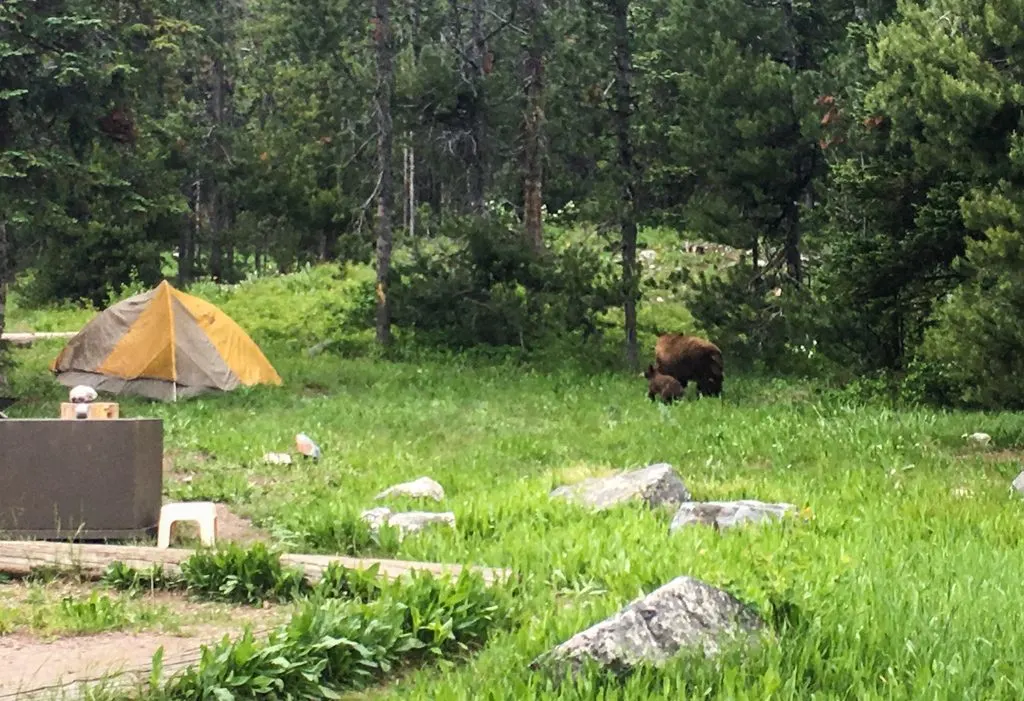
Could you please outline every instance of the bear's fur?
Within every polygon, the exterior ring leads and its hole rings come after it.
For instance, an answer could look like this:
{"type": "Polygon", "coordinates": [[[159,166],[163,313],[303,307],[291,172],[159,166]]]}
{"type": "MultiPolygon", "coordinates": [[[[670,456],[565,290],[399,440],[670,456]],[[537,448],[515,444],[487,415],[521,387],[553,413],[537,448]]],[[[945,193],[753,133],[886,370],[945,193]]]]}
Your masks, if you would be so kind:
{"type": "Polygon", "coordinates": [[[658,373],[675,377],[685,390],[688,382],[693,381],[697,384],[698,395],[717,396],[721,394],[724,377],[724,366],[721,350],[713,343],[700,337],[677,334],[664,334],[659,336],[656,344],[654,368],[658,373]]]}
{"type": "Polygon", "coordinates": [[[673,377],[656,372],[652,364],[644,372],[644,377],[648,379],[648,398],[653,402],[658,396],[665,404],[670,404],[677,399],[681,398],[684,393],[684,389],[680,382],[673,377]]]}

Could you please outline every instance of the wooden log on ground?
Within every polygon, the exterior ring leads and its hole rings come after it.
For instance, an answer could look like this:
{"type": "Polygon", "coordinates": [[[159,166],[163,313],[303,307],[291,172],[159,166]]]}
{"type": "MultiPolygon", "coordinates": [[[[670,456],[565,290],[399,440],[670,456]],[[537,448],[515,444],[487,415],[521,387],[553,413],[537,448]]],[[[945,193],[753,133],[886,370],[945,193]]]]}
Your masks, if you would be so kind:
{"type": "MultiPolygon", "coordinates": [[[[39,567],[54,567],[73,570],[86,579],[100,579],[110,564],[118,561],[142,571],[160,564],[169,575],[180,572],[180,564],[194,554],[195,550],[184,548],[161,549],[149,546],[133,546],[37,541],[0,541],[0,573],[16,576],[26,576],[39,567]]],[[[428,571],[435,575],[457,577],[465,567],[479,574],[488,585],[511,575],[510,570],[451,564],[307,554],[281,554],[281,564],[302,569],[311,582],[317,582],[332,562],[350,569],[364,570],[379,563],[378,575],[386,579],[394,579],[412,571],[428,571]]]]}
{"type": "Polygon", "coordinates": [[[55,339],[70,339],[77,335],[78,332],[13,332],[1,334],[0,339],[18,347],[30,347],[36,340],[55,339]]]}

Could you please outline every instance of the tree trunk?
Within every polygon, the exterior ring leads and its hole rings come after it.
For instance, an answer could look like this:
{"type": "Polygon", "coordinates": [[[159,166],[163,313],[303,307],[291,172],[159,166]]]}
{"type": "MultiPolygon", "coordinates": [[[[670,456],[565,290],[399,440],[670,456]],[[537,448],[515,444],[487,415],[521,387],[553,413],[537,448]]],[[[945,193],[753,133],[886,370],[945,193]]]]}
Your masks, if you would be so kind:
{"type": "MultiPolygon", "coordinates": [[[[227,218],[227,205],[223,186],[211,172],[207,189],[208,195],[207,214],[210,231],[210,273],[213,280],[220,281],[224,274],[224,240],[227,218]]],[[[211,96],[209,106],[209,111],[213,126],[213,136],[212,150],[215,159],[219,160],[223,155],[224,146],[223,139],[223,132],[226,126],[226,94],[227,90],[224,63],[219,57],[213,60],[211,80],[211,96]]]]}
{"type": "Polygon", "coordinates": [[[622,194],[620,214],[623,289],[625,297],[624,306],[624,328],[626,339],[626,361],[631,370],[639,368],[636,321],[636,305],[639,294],[636,262],[637,242],[636,191],[638,181],[634,159],[634,150],[631,134],[632,96],[632,62],[630,29],[628,24],[629,0],[608,0],[612,13],[616,66],[615,115],[622,194]]]}
{"type": "MultiPolygon", "coordinates": [[[[788,275],[796,284],[801,284],[803,274],[800,250],[801,236],[801,213],[798,205],[789,202],[785,205],[791,208],[791,215],[787,224],[784,242],[784,252],[788,275]]],[[[801,69],[797,45],[797,30],[794,23],[794,15],[793,0],[785,0],[782,4],[783,14],[788,42],[786,52],[786,62],[792,73],[792,79],[796,80],[801,69]]],[[[797,172],[798,182],[803,183],[801,196],[810,195],[807,189],[814,169],[813,160],[817,149],[812,149],[808,173],[797,172]]],[[[794,92],[791,103],[794,115],[794,129],[796,134],[800,135],[799,106],[794,92]]],[[[800,158],[800,165],[804,166],[804,159],[800,158]]]]}
{"type": "MultiPolygon", "coordinates": [[[[6,202],[0,197],[0,337],[1,339],[6,325],[6,306],[9,283],[13,276],[13,266],[11,252],[12,247],[8,238],[6,202]]],[[[6,102],[0,102],[0,154],[9,148],[12,136],[11,121],[6,102]]],[[[0,340],[0,390],[4,389],[7,383],[7,378],[4,370],[6,362],[6,344],[0,340]]]]}
{"type": "Polygon", "coordinates": [[[178,270],[177,281],[178,287],[184,289],[191,282],[192,276],[192,263],[191,259],[192,243],[192,225],[191,217],[185,214],[183,224],[180,230],[178,250],[178,270]]]}
{"type": "Polygon", "coordinates": [[[212,183],[207,189],[209,198],[206,209],[210,235],[210,253],[209,272],[212,279],[219,282],[223,276],[223,259],[221,230],[219,225],[220,217],[220,201],[217,185],[212,183]]]}
{"type": "MultiPolygon", "coordinates": [[[[406,219],[405,223],[410,239],[415,235],[416,213],[416,198],[417,194],[416,183],[416,158],[414,132],[410,130],[406,132],[407,151],[405,158],[405,174],[406,178],[405,193],[406,219]]],[[[419,3],[413,1],[410,5],[411,33],[411,40],[414,66],[419,67],[422,50],[421,21],[419,3]]]]}
{"type": "Polygon", "coordinates": [[[796,283],[801,285],[803,277],[803,268],[800,250],[801,236],[799,210],[794,215],[787,228],[785,242],[785,256],[788,276],[796,283]]]}
{"type": "Polygon", "coordinates": [[[471,211],[479,215],[485,212],[484,200],[486,183],[486,113],[484,97],[484,58],[485,54],[483,21],[485,0],[473,0],[471,15],[471,35],[472,49],[470,53],[471,64],[469,66],[472,95],[470,118],[472,146],[469,172],[470,176],[469,193],[471,211]]]}
{"type": "Polygon", "coordinates": [[[412,142],[413,133],[409,130],[406,134],[407,145],[403,147],[403,225],[411,238],[415,232],[416,206],[415,163],[415,150],[412,142]]]}
{"type": "Polygon", "coordinates": [[[408,197],[409,201],[409,237],[412,238],[416,233],[416,149],[413,144],[413,132],[409,132],[409,193],[408,197]]]}
{"type": "Polygon", "coordinates": [[[543,0],[527,0],[525,8],[527,28],[530,33],[525,60],[525,82],[526,105],[524,124],[524,207],[525,236],[535,251],[543,250],[542,192],[543,160],[542,130],[544,117],[543,106],[543,53],[544,47],[543,0]]]}
{"type": "Polygon", "coordinates": [[[388,283],[391,262],[392,236],[391,208],[393,195],[392,158],[393,129],[391,111],[391,101],[394,81],[389,0],[374,0],[374,39],[376,58],[376,87],[374,99],[377,129],[377,157],[379,172],[376,231],[377,279],[376,339],[379,345],[387,347],[391,342],[391,314],[388,283]]]}
{"type": "MultiPolygon", "coordinates": [[[[11,276],[10,249],[7,230],[7,219],[0,214],[0,338],[5,330],[6,316],[6,306],[8,286],[11,276]]],[[[6,343],[0,340],[0,392],[4,389],[7,383],[4,367],[6,359],[6,343]]]]}

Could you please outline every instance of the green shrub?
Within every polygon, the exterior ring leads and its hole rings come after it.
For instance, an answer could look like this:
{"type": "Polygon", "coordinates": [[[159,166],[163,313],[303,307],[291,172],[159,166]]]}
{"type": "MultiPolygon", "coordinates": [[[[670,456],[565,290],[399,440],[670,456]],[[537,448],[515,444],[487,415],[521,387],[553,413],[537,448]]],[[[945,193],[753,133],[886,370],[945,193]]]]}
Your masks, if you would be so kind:
{"type": "Polygon", "coordinates": [[[397,528],[385,525],[375,532],[361,517],[361,510],[350,506],[332,505],[326,508],[314,508],[296,509],[287,515],[287,520],[281,523],[290,531],[301,534],[304,547],[316,552],[327,552],[353,556],[390,556],[396,554],[400,544],[397,528]]]}
{"type": "Polygon", "coordinates": [[[171,589],[178,587],[180,581],[165,574],[162,566],[156,564],[147,570],[141,571],[117,561],[108,566],[101,580],[106,585],[118,590],[136,594],[147,591],[171,589]]]}
{"type": "Polygon", "coordinates": [[[740,263],[730,268],[724,274],[704,272],[697,276],[685,296],[689,309],[699,328],[694,332],[703,334],[722,348],[728,366],[744,368],[769,368],[774,371],[812,371],[822,360],[814,336],[812,323],[814,303],[807,291],[784,282],[780,276],[768,273],[758,282],[751,266],[740,263]]]}
{"type": "Polygon", "coordinates": [[[387,584],[380,597],[372,601],[328,599],[315,594],[295,614],[287,626],[271,633],[265,643],[258,642],[248,631],[239,639],[204,648],[199,663],[172,678],[160,696],[170,699],[228,698],[339,698],[338,692],[346,689],[363,688],[383,677],[398,665],[468,650],[483,644],[492,629],[509,621],[501,593],[486,587],[479,575],[464,573],[456,581],[438,580],[425,573],[387,584]]]}
{"type": "Polygon", "coordinates": [[[167,576],[161,566],[155,565],[147,570],[138,570],[118,561],[109,565],[101,580],[106,586],[133,594],[156,590],[184,589],[197,598],[251,604],[260,603],[265,600],[289,601],[313,595],[323,598],[356,599],[369,602],[380,597],[384,587],[378,576],[380,567],[376,564],[364,570],[351,569],[334,562],[325,569],[316,585],[311,587],[302,571],[282,567],[279,554],[258,543],[246,549],[233,544],[219,550],[197,552],[182,563],[180,576],[167,576]]]}
{"type": "Polygon", "coordinates": [[[368,602],[378,599],[383,588],[379,578],[379,564],[375,564],[364,570],[358,570],[347,568],[337,563],[331,563],[325,570],[315,588],[315,593],[320,597],[335,599],[355,599],[368,602]]]}
{"type": "Polygon", "coordinates": [[[411,330],[429,344],[461,349],[478,345],[531,347],[552,336],[576,332],[591,334],[597,329],[597,315],[619,301],[613,267],[596,252],[579,245],[539,254],[532,250],[521,233],[495,218],[463,217],[445,223],[438,238],[414,242],[406,255],[395,256],[393,287],[394,321],[398,327],[411,330]]]}
{"type": "Polygon", "coordinates": [[[281,564],[280,555],[257,543],[247,550],[233,544],[215,551],[198,551],[181,565],[181,578],[186,589],[190,592],[206,598],[228,602],[254,605],[266,600],[290,601],[309,588],[302,571],[294,569],[285,569],[281,564]]]}
{"type": "Polygon", "coordinates": [[[128,621],[129,617],[123,602],[92,592],[87,599],[78,599],[68,596],[61,599],[60,610],[62,616],[73,630],[80,633],[95,633],[122,627],[128,621]]]}
{"type": "Polygon", "coordinates": [[[968,242],[966,259],[961,265],[972,277],[951,294],[933,316],[935,325],[926,332],[924,342],[908,374],[906,392],[911,397],[936,403],[965,405],[989,409],[1000,408],[1018,410],[1024,408],[1024,237],[1020,232],[997,227],[990,230],[987,240],[968,242]]]}
{"type": "Polygon", "coordinates": [[[307,266],[292,274],[251,279],[237,285],[219,285],[209,282],[198,282],[188,288],[189,293],[214,303],[230,316],[258,343],[276,342],[294,350],[301,350],[325,341],[357,343],[371,330],[374,305],[374,272],[370,267],[351,265],[340,267],[333,265],[307,266]]]}

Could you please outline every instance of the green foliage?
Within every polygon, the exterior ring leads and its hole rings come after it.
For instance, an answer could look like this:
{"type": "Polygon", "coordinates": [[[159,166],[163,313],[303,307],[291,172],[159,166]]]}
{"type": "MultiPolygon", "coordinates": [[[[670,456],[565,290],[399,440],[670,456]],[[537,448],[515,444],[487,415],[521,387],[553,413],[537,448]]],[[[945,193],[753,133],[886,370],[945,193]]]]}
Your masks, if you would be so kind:
{"type": "Polygon", "coordinates": [[[331,563],[324,571],[316,587],[317,594],[325,598],[350,599],[356,599],[367,602],[377,599],[381,594],[383,587],[379,579],[379,564],[375,564],[364,570],[356,570],[344,567],[336,563],[331,563]]]}
{"type": "MultiPolygon", "coordinates": [[[[445,486],[445,502],[415,507],[455,512],[457,528],[427,528],[396,543],[395,559],[510,567],[521,582],[511,597],[513,627],[492,632],[469,662],[445,669],[402,663],[436,656],[413,650],[382,675],[374,665],[366,681],[389,680],[371,693],[384,699],[455,699],[588,699],[601,684],[596,676],[557,691],[527,667],[535,657],[681,573],[733,592],[768,620],[779,643],[715,661],[681,660],[603,687],[612,698],[849,698],[1019,698],[1020,671],[1001,662],[1024,654],[1024,613],[1015,603],[1024,568],[1022,501],[1007,495],[1024,447],[1024,417],[1018,412],[940,411],[925,407],[895,407],[823,388],[823,383],[735,373],[724,401],[686,401],[669,408],[647,402],[642,378],[567,364],[561,367],[486,362],[461,354],[443,362],[430,355],[397,363],[362,357],[279,352],[273,356],[288,385],[167,406],[126,398],[122,412],[163,418],[168,457],[177,463],[166,484],[176,490],[179,467],[203,479],[248,486],[225,492],[259,524],[299,552],[308,526],[367,508],[383,488],[427,474],[445,486]],[[782,521],[722,531],[694,526],[669,534],[670,511],[624,505],[598,514],[548,497],[552,487],[661,461],[671,462],[697,500],[759,499],[797,504],[798,513],[782,521]],[[284,466],[263,464],[262,453],[286,448],[298,430],[309,432],[325,450],[321,461],[284,466]],[[970,446],[960,436],[979,430],[992,435],[995,449],[970,446]]],[[[36,379],[60,345],[42,343],[20,350],[14,390],[34,389],[17,407],[19,416],[52,416],[53,399],[36,379]]],[[[344,620],[368,601],[409,602],[408,596],[366,592],[358,606],[340,574],[331,586],[313,587],[295,602],[299,608],[344,620]]],[[[348,637],[371,651],[403,629],[406,610],[387,613],[382,603],[350,626],[380,632],[380,638],[348,637]]],[[[257,653],[239,644],[212,656],[209,688],[224,681],[233,659],[249,660],[257,653]]],[[[238,670],[279,669],[301,662],[295,647],[280,648],[287,665],[273,666],[269,655],[238,670]]],[[[351,645],[330,643],[331,654],[358,656],[351,645]]],[[[436,641],[435,629],[428,626],[421,638],[436,641]]]]}
{"type": "MultiPolygon", "coordinates": [[[[915,356],[933,309],[965,279],[952,263],[987,228],[969,203],[990,201],[1005,183],[1019,179],[1020,166],[1015,153],[1021,103],[1020,70],[1014,57],[1019,51],[1018,8],[1011,4],[989,5],[971,0],[939,0],[919,5],[901,4],[896,20],[882,28],[868,46],[868,90],[841,106],[848,123],[848,148],[832,166],[823,231],[826,252],[821,280],[829,324],[836,342],[826,349],[844,363],[855,363],[865,369],[902,368],[908,358],[915,356]]],[[[921,372],[936,375],[943,373],[940,363],[921,372]]]]}
{"type": "Polygon", "coordinates": [[[188,591],[216,600],[253,605],[266,600],[288,601],[294,598],[307,585],[301,570],[283,568],[279,554],[270,550],[264,544],[258,543],[247,549],[232,544],[212,552],[200,551],[181,564],[181,580],[188,591]]]}
{"type": "Polygon", "coordinates": [[[375,532],[361,517],[361,509],[335,504],[325,507],[321,503],[299,504],[282,523],[288,530],[298,534],[305,548],[315,551],[340,553],[347,555],[368,554],[388,556],[397,552],[399,545],[398,529],[385,525],[375,532]]]}
{"type": "Polygon", "coordinates": [[[156,590],[184,590],[199,599],[254,605],[267,601],[289,602],[311,596],[323,599],[353,599],[368,602],[380,597],[385,588],[379,578],[379,564],[360,570],[348,568],[333,562],[324,570],[317,584],[311,585],[300,570],[283,568],[280,561],[280,554],[270,550],[260,542],[248,548],[232,544],[214,551],[199,551],[182,563],[180,575],[167,576],[159,565],[140,571],[119,561],[109,565],[101,580],[106,586],[135,595],[156,590]]]}
{"type": "Polygon", "coordinates": [[[312,598],[302,606],[285,628],[273,631],[265,642],[257,642],[249,631],[240,639],[205,648],[198,663],[172,678],[160,694],[166,699],[243,698],[272,694],[296,698],[338,698],[341,690],[362,688],[378,680],[401,664],[456,654],[483,644],[494,628],[505,623],[502,597],[486,587],[476,575],[463,574],[454,582],[436,580],[428,575],[414,575],[409,582],[399,581],[386,587],[379,597],[371,601],[312,598]]]}
{"type": "Polygon", "coordinates": [[[106,285],[127,283],[134,275],[151,284],[159,278],[161,256],[177,233],[184,208],[178,189],[177,173],[163,162],[168,139],[163,123],[176,95],[170,85],[153,79],[173,67],[167,56],[190,26],[164,21],[167,8],[161,0],[142,2],[123,14],[116,8],[73,0],[67,0],[28,10],[23,0],[11,0],[0,11],[0,74],[7,89],[0,103],[0,174],[8,185],[0,190],[4,213],[18,265],[36,264],[40,267],[34,283],[36,298],[102,301],[106,285]]]}
{"type": "Polygon", "coordinates": [[[458,349],[476,345],[533,347],[556,332],[592,334],[597,328],[597,316],[617,301],[610,264],[595,252],[582,247],[567,247],[563,250],[534,253],[522,235],[497,218],[472,217],[450,220],[435,239],[414,242],[406,260],[395,260],[393,297],[395,324],[414,331],[427,342],[458,349]]]}
{"type": "Polygon", "coordinates": [[[1020,410],[1024,407],[1024,336],[1024,241],[1019,231],[1000,227],[989,230],[987,240],[969,243],[966,260],[971,272],[970,280],[956,290],[937,312],[934,327],[928,331],[918,359],[911,367],[914,374],[908,381],[908,391],[916,391],[921,398],[939,403],[1020,410]]]}
{"type": "Polygon", "coordinates": [[[822,369],[813,320],[815,301],[806,289],[791,286],[778,274],[755,273],[749,265],[740,263],[731,267],[722,275],[702,273],[686,293],[687,305],[703,333],[721,348],[729,366],[736,369],[769,369],[773,372],[810,372],[816,374],[822,369]]]}
{"type": "MultiPolygon", "coordinates": [[[[67,593],[67,582],[60,586],[38,583],[27,584],[14,600],[5,595],[11,591],[6,591],[0,606],[0,633],[6,634],[23,630],[45,635],[91,635],[119,630],[149,628],[176,623],[175,614],[165,606],[123,597],[110,596],[94,590],[85,594],[67,593]]],[[[17,592],[16,585],[8,584],[7,589],[17,592]]]]}
{"type": "Polygon", "coordinates": [[[108,566],[101,580],[106,585],[118,590],[127,592],[134,595],[150,591],[175,588],[178,584],[178,579],[166,576],[161,565],[154,565],[147,571],[141,571],[126,565],[122,562],[116,561],[108,566]]]}
{"type": "MultiPolygon", "coordinates": [[[[312,589],[301,570],[283,567],[279,554],[259,542],[246,549],[231,542],[225,547],[210,551],[200,550],[181,563],[180,574],[167,577],[161,568],[155,566],[148,571],[139,571],[120,562],[112,563],[104,573],[103,582],[113,588],[135,594],[158,589],[183,590],[200,599],[254,605],[267,601],[288,602],[306,594],[312,589]]],[[[337,583],[343,573],[335,573],[327,588],[341,592],[337,583]]],[[[364,591],[366,586],[363,580],[353,574],[356,590],[364,591]]]]}
{"type": "Polygon", "coordinates": [[[92,592],[87,599],[76,599],[70,596],[62,598],[60,606],[60,613],[67,622],[68,627],[82,634],[92,634],[114,629],[124,627],[129,617],[124,603],[106,596],[92,592]]]}
{"type": "Polygon", "coordinates": [[[331,265],[306,266],[293,274],[255,278],[233,285],[219,285],[209,282],[198,282],[188,287],[188,292],[216,304],[243,327],[257,343],[273,343],[293,351],[305,350],[318,343],[327,342],[354,347],[365,345],[371,325],[375,301],[373,293],[374,272],[367,266],[348,265],[343,267],[331,265]]]}

